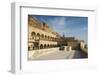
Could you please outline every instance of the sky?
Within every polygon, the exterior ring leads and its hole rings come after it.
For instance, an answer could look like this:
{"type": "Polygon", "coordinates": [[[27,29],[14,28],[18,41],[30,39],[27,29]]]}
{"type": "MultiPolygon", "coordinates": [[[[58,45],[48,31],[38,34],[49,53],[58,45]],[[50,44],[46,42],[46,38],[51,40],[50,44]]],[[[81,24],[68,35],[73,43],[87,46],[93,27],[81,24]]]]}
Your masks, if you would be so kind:
{"type": "Polygon", "coordinates": [[[50,16],[44,15],[32,15],[33,19],[34,17],[41,22],[45,22],[46,23],[52,28],[53,28],[54,31],[57,32],[62,36],[63,36],[63,34],[67,37],[75,37],[76,39],[83,40],[87,43],[88,41],[87,42],[88,36],[88,17],[73,16],[52,16],[48,15],[50,16]]]}

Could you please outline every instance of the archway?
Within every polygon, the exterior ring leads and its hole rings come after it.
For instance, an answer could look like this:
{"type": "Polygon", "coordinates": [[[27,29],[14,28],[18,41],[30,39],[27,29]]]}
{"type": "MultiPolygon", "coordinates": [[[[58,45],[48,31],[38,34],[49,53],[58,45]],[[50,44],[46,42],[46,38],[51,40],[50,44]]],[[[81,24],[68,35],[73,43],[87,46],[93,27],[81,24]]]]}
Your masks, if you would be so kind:
{"type": "Polygon", "coordinates": [[[37,38],[39,41],[40,37],[40,34],[38,32],[37,34],[37,38]]]}
{"type": "Polygon", "coordinates": [[[47,36],[45,34],[45,40],[47,40],[47,36]]]}
{"type": "Polygon", "coordinates": [[[41,44],[40,47],[40,49],[43,49],[43,44],[41,44]]]}
{"type": "Polygon", "coordinates": [[[28,45],[28,51],[30,51],[30,47],[28,45]]]}
{"type": "Polygon", "coordinates": [[[41,35],[41,39],[44,39],[44,35],[42,33],[41,35]]]}
{"type": "Polygon", "coordinates": [[[49,48],[49,44],[48,43],[47,48],[49,48]]]}
{"type": "Polygon", "coordinates": [[[32,39],[35,39],[36,33],[34,32],[31,33],[32,39]]]}
{"type": "Polygon", "coordinates": [[[46,44],[45,43],[44,48],[46,48],[46,44]]]}

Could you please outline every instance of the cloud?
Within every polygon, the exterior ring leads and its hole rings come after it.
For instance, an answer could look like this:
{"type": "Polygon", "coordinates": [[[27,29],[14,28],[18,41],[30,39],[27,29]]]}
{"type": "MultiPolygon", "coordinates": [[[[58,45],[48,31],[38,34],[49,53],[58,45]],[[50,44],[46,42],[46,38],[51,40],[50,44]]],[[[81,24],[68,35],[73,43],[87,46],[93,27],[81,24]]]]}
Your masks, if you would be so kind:
{"type": "Polygon", "coordinates": [[[87,41],[88,29],[88,21],[87,17],[77,17],[65,16],[67,17],[61,16],[36,16],[38,19],[42,21],[47,23],[51,28],[53,28],[54,31],[59,33],[61,36],[64,32],[65,36],[71,37],[69,36],[73,36],[79,39],[83,39],[83,40],[87,41]]]}
{"type": "Polygon", "coordinates": [[[66,18],[64,17],[55,17],[57,18],[53,18],[48,20],[48,24],[52,26],[52,27],[55,31],[60,33],[60,34],[67,29],[65,29],[66,27],[66,18]]]}

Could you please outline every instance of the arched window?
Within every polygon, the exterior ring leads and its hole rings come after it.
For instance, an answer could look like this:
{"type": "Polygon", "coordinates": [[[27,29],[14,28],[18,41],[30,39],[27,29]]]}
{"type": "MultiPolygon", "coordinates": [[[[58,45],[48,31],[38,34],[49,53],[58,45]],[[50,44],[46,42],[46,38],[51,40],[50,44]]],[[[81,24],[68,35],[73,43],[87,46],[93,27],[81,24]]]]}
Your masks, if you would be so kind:
{"type": "Polygon", "coordinates": [[[46,48],[46,44],[45,43],[44,48],[46,48]]]}
{"type": "Polygon", "coordinates": [[[44,35],[42,33],[41,35],[41,39],[44,39],[44,35]]]}
{"type": "Polygon", "coordinates": [[[28,45],[28,51],[30,51],[30,47],[28,45]]]}
{"type": "Polygon", "coordinates": [[[47,36],[45,34],[45,39],[47,39],[47,36]]]}
{"type": "Polygon", "coordinates": [[[40,39],[40,34],[38,32],[37,35],[36,39],[40,40],[38,39],[40,39]]]}
{"type": "Polygon", "coordinates": [[[43,44],[41,44],[40,47],[40,49],[43,49],[43,44]]]}
{"type": "Polygon", "coordinates": [[[49,44],[48,43],[47,48],[49,48],[49,44]]]}
{"type": "Polygon", "coordinates": [[[32,39],[35,39],[36,33],[34,32],[31,33],[32,39]]]}

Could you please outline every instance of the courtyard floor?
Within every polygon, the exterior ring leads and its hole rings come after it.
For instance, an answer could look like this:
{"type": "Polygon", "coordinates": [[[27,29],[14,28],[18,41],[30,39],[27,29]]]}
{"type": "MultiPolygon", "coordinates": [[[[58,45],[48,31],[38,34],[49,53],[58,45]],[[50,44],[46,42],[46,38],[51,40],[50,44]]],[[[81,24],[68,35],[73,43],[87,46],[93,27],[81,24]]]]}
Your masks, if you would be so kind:
{"type": "Polygon", "coordinates": [[[67,51],[63,50],[65,51],[59,51],[59,49],[57,48],[53,48],[49,49],[41,50],[38,51],[34,50],[36,51],[32,51],[28,54],[30,55],[31,53],[31,56],[27,59],[32,60],[50,60],[63,59],[76,59],[83,58],[87,58],[87,56],[84,52],[76,50],[67,51]]]}

